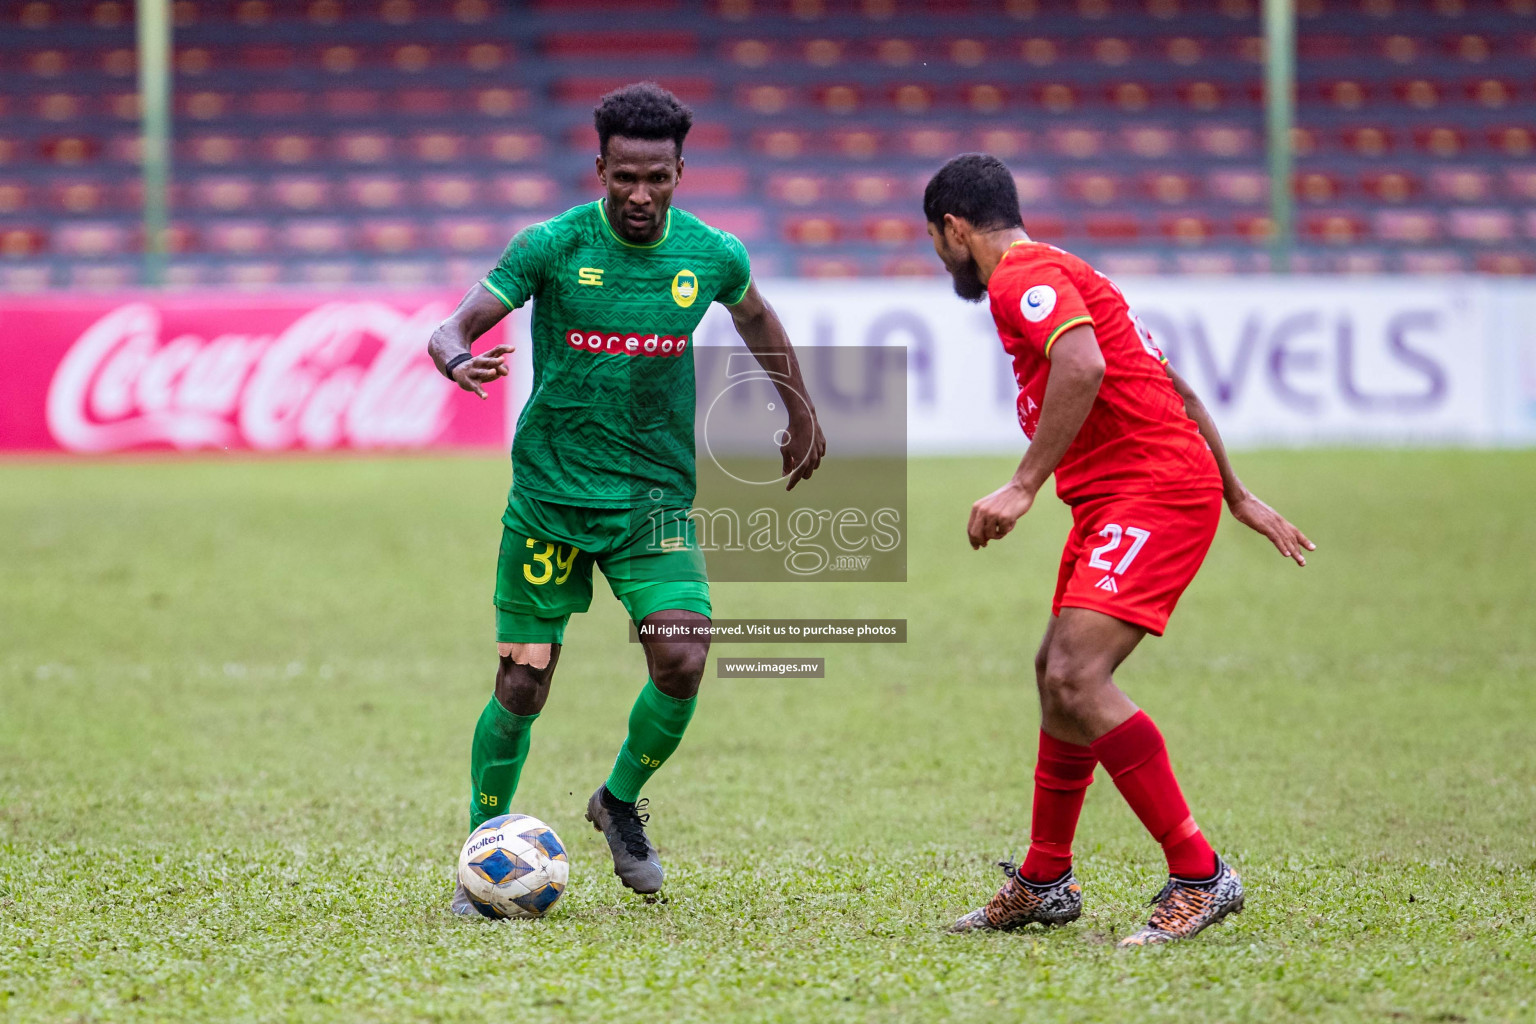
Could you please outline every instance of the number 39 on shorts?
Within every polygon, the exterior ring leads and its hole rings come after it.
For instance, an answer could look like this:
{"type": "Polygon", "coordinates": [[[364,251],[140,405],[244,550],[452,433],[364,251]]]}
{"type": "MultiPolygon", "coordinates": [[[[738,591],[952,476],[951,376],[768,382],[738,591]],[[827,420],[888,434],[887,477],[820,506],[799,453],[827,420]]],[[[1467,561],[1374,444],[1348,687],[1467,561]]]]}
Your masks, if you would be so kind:
{"type": "Polygon", "coordinates": [[[551,542],[528,538],[525,547],[532,550],[531,561],[523,565],[523,575],[530,584],[541,586],[553,581],[556,586],[564,584],[571,574],[579,549],[573,546],[565,547],[551,542]]]}

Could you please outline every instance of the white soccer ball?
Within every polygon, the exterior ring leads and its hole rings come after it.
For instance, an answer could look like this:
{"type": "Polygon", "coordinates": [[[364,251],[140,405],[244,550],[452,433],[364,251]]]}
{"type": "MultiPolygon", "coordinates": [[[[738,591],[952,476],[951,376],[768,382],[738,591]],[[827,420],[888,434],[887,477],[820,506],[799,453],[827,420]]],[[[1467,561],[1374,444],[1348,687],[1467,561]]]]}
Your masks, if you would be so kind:
{"type": "Polygon", "coordinates": [[[569,878],[569,861],[562,843],[552,828],[538,819],[524,814],[506,814],[487,820],[470,834],[463,845],[458,864],[458,878],[476,909],[488,918],[539,918],[548,912],[560,899],[569,878]]]}

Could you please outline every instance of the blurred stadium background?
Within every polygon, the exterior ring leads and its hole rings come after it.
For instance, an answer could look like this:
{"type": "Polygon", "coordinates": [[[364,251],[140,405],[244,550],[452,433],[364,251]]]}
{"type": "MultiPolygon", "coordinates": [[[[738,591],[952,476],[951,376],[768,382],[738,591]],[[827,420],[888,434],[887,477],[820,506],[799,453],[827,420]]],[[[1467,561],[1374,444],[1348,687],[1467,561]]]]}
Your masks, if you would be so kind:
{"type": "MultiPolygon", "coordinates": [[[[166,279],[172,286],[463,286],[479,277],[514,230],[593,196],[591,107],[601,92],[628,81],[654,77],[698,111],[680,204],[744,238],[761,277],[907,276],[937,273],[917,214],[921,187],[934,166],[958,150],[990,150],[1016,167],[1027,224],[1036,236],[1077,250],[1111,274],[1244,273],[1270,268],[1272,223],[1264,137],[1264,39],[1257,0],[174,0],[174,123],[166,279]]],[[[1312,272],[1536,275],[1536,0],[1296,0],[1295,269],[1312,272]]],[[[124,288],[140,283],[143,197],[134,5],[126,0],[4,0],[0,45],[0,292],[124,288]]]]}

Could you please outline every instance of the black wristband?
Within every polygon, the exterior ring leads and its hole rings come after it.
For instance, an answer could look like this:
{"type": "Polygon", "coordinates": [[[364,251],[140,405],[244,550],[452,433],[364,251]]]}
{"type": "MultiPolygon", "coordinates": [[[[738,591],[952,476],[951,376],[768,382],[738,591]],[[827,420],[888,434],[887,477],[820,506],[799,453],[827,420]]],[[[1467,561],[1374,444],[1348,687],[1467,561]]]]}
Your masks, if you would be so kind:
{"type": "Polygon", "coordinates": [[[472,359],[473,355],[469,352],[465,352],[454,357],[447,362],[444,367],[443,373],[449,380],[453,380],[453,371],[460,365],[472,359]]]}

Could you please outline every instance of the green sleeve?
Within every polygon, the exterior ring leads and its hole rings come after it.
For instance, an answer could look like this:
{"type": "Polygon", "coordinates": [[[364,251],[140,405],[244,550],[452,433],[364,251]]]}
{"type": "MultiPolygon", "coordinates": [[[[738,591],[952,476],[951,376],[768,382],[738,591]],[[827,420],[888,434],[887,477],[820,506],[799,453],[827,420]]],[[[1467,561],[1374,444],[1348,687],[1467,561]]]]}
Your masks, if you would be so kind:
{"type": "Polygon", "coordinates": [[[541,288],[544,282],[551,249],[548,224],[540,223],[531,226],[520,232],[510,241],[496,265],[481,283],[511,310],[521,306],[541,288]]]}
{"type": "Polygon", "coordinates": [[[744,246],[736,236],[727,232],[720,232],[724,247],[722,262],[723,281],[716,300],[729,306],[740,302],[744,297],[751,283],[751,269],[749,256],[744,246]]]}

